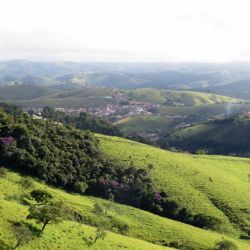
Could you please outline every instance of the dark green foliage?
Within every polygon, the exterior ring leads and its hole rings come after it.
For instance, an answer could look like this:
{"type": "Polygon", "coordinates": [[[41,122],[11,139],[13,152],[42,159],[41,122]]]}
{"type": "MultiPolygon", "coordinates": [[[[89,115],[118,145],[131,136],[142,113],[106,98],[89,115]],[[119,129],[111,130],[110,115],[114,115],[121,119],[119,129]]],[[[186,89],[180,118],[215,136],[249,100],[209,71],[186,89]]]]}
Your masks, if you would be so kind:
{"type": "Polygon", "coordinates": [[[226,239],[224,239],[216,243],[215,249],[218,250],[234,250],[238,249],[237,245],[231,241],[226,239]]]}
{"type": "Polygon", "coordinates": [[[53,197],[51,194],[44,190],[33,190],[30,194],[33,199],[39,204],[45,204],[49,202],[53,197]]]}
{"type": "Polygon", "coordinates": [[[89,130],[92,132],[94,132],[109,135],[114,135],[118,136],[122,134],[121,133],[118,128],[114,126],[109,122],[101,118],[95,117],[83,112],[78,115],[68,115],[64,113],[59,111],[55,111],[53,108],[49,107],[44,107],[43,110],[42,115],[44,118],[48,118],[52,120],[76,127],[77,128],[83,130],[89,130]]]}
{"type": "Polygon", "coordinates": [[[66,127],[50,122],[32,119],[28,114],[22,113],[20,115],[12,116],[3,111],[0,111],[0,137],[5,137],[10,136],[14,138],[14,143],[7,145],[0,145],[0,164],[13,168],[26,174],[36,176],[50,184],[61,186],[69,190],[74,190],[75,183],[82,182],[96,182],[96,178],[101,174],[100,172],[103,167],[103,159],[98,146],[98,142],[91,133],[77,130],[70,127],[66,127]]]}
{"type": "Polygon", "coordinates": [[[0,108],[4,110],[7,113],[11,115],[20,115],[22,113],[22,109],[14,105],[4,103],[0,103],[0,108]]]}
{"type": "Polygon", "coordinates": [[[212,229],[219,229],[220,223],[221,223],[220,220],[214,217],[205,215],[203,214],[198,214],[193,217],[193,225],[194,225],[201,228],[212,229]]]}

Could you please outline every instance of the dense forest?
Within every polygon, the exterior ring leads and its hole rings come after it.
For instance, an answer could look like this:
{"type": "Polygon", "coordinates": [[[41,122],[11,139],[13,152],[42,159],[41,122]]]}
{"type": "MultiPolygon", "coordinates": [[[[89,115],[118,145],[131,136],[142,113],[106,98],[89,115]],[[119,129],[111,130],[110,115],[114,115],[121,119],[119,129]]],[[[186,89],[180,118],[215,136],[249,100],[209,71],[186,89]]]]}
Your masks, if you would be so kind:
{"type": "MultiPolygon", "coordinates": [[[[89,130],[92,132],[94,132],[109,135],[121,136],[122,134],[117,127],[114,126],[109,122],[101,118],[95,117],[83,112],[78,115],[69,115],[63,112],[53,110],[55,109],[47,106],[43,108],[42,116],[47,119],[50,119],[54,121],[64,123],[62,124],[70,125],[82,130],[89,130]]],[[[33,111],[31,109],[30,113],[32,114],[33,111]]]]}

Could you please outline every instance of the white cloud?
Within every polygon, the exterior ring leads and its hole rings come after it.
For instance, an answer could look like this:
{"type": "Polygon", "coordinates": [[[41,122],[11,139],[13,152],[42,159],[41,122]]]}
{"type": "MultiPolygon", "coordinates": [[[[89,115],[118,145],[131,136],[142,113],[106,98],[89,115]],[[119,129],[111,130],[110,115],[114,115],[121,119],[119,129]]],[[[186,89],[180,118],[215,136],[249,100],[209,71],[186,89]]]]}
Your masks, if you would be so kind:
{"type": "Polygon", "coordinates": [[[250,20],[249,12],[249,0],[156,0],[44,0],[10,0],[6,1],[0,0],[0,51],[1,59],[21,58],[43,60],[59,60],[142,61],[215,61],[250,60],[249,50],[250,38],[248,31],[250,20]]]}

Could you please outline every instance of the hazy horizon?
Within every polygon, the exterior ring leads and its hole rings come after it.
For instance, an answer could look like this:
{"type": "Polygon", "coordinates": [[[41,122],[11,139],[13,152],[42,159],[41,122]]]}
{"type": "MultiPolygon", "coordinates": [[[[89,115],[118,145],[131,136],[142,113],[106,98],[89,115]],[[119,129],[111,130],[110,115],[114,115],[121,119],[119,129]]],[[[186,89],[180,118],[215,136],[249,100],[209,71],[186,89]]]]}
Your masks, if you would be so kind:
{"type": "Polygon", "coordinates": [[[169,0],[129,0],[125,1],[109,0],[104,1],[92,0],[69,0],[39,1],[25,0],[21,1],[15,0],[10,0],[1,4],[0,17],[0,48],[1,60],[65,61],[92,62],[140,62],[195,63],[199,62],[208,63],[225,63],[250,61],[250,36],[247,31],[250,20],[248,13],[249,2],[245,0],[220,1],[180,0],[173,1],[169,0]]]}

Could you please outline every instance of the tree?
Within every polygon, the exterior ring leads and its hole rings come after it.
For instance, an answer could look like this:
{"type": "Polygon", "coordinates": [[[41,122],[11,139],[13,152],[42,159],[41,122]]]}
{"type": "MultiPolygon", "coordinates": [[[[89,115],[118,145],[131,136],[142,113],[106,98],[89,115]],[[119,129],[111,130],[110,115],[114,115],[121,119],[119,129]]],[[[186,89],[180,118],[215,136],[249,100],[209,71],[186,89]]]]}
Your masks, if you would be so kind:
{"type": "Polygon", "coordinates": [[[102,240],[106,237],[107,233],[104,231],[104,227],[101,225],[100,225],[96,228],[95,237],[93,241],[93,244],[95,244],[98,239],[102,239],[102,240]]]}
{"type": "Polygon", "coordinates": [[[216,243],[215,248],[217,250],[234,250],[238,249],[237,245],[235,245],[235,243],[229,240],[225,239],[222,240],[216,243]]]}
{"type": "Polygon", "coordinates": [[[43,225],[41,231],[43,232],[45,228],[48,224],[55,224],[61,222],[63,218],[65,209],[62,203],[63,202],[53,202],[55,203],[51,203],[40,206],[34,206],[30,207],[30,212],[28,216],[27,215],[27,219],[35,219],[37,223],[42,223],[43,225]]]}
{"type": "Polygon", "coordinates": [[[37,203],[44,204],[48,203],[53,197],[50,193],[44,190],[36,189],[38,190],[33,190],[30,194],[31,196],[37,203]]]}
{"type": "Polygon", "coordinates": [[[16,244],[13,248],[13,249],[17,249],[20,245],[24,244],[30,241],[34,238],[34,235],[30,229],[27,225],[27,224],[21,222],[17,222],[12,225],[12,230],[14,235],[16,239],[16,244]]]}
{"type": "Polygon", "coordinates": [[[106,237],[107,233],[106,234],[104,225],[100,224],[96,227],[96,228],[94,237],[87,238],[83,237],[83,239],[87,245],[88,247],[89,245],[89,247],[94,245],[98,239],[102,239],[102,240],[106,237]]]}

